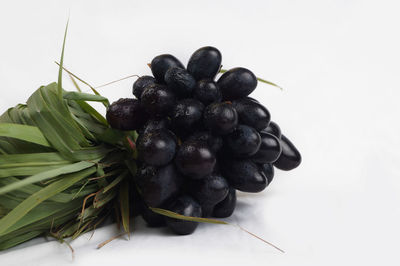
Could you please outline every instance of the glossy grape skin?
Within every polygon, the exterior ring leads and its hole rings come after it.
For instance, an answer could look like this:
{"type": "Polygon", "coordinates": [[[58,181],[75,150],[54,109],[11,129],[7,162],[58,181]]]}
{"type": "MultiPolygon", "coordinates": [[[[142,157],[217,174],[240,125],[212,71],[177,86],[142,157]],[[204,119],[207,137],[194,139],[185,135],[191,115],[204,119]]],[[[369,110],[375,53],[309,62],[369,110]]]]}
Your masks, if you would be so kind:
{"type": "Polygon", "coordinates": [[[260,169],[262,170],[268,181],[268,185],[272,182],[274,175],[274,168],[272,164],[270,163],[265,163],[267,164],[262,164],[260,165],[260,169]]]}
{"type": "Polygon", "coordinates": [[[208,146],[208,145],[203,142],[199,141],[185,141],[181,146],[178,151],[175,160],[178,170],[183,174],[193,179],[200,179],[212,173],[216,162],[216,158],[214,154],[208,146]]]}
{"type": "Polygon", "coordinates": [[[218,152],[221,148],[223,144],[223,141],[221,137],[212,135],[209,131],[198,131],[197,133],[196,131],[193,135],[189,136],[187,140],[200,141],[201,141],[207,144],[214,153],[218,152]]]}
{"type": "Polygon", "coordinates": [[[260,132],[261,140],[261,144],[259,149],[256,154],[254,154],[251,158],[253,162],[265,164],[266,163],[272,163],[276,161],[279,157],[282,151],[281,145],[280,144],[280,140],[275,136],[271,134],[264,132],[260,132]]]}
{"type": "Polygon", "coordinates": [[[139,136],[137,143],[137,149],[139,154],[139,158],[146,163],[151,165],[158,166],[166,165],[174,158],[175,154],[177,148],[176,137],[171,131],[162,129],[149,132],[139,136]]]}
{"type": "Polygon", "coordinates": [[[216,205],[214,206],[213,213],[212,215],[217,218],[225,218],[230,217],[233,213],[236,206],[237,199],[236,194],[236,189],[235,189],[231,187],[227,195],[224,200],[223,200],[216,205]]]}
{"type": "MultiPolygon", "coordinates": [[[[202,211],[201,207],[192,197],[184,195],[180,197],[169,206],[168,210],[177,213],[181,215],[193,217],[202,217],[202,211]]],[[[188,221],[167,217],[165,219],[168,227],[175,233],[179,235],[187,235],[193,233],[198,226],[198,222],[188,221]]]]}
{"type": "Polygon", "coordinates": [[[146,206],[144,206],[142,214],[142,217],[148,225],[150,227],[161,227],[166,226],[166,224],[164,216],[156,213],[154,212],[146,206]]]}
{"type": "Polygon", "coordinates": [[[111,104],[108,109],[106,115],[107,120],[111,127],[115,129],[122,130],[135,130],[140,128],[146,122],[147,116],[144,110],[142,104],[138,100],[134,99],[127,98],[123,98],[111,104]]]}
{"type": "Polygon", "coordinates": [[[153,74],[157,81],[161,83],[165,83],[165,75],[169,68],[176,67],[184,69],[183,65],[177,58],[172,55],[168,54],[163,54],[158,56],[157,56],[152,60],[151,65],[151,70],[153,74]]]}
{"type": "Polygon", "coordinates": [[[176,99],[174,94],[164,85],[157,84],[153,84],[144,90],[141,96],[141,102],[146,112],[153,117],[164,117],[171,111],[175,104],[176,99]]]}
{"type": "Polygon", "coordinates": [[[140,100],[141,99],[141,95],[146,87],[148,87],[156,83],[156,79],[154,77],[150,76],[141,76],[134,82],[132,92],[135,97],[140,100]]]}
{"type": "Polygon", "coordinates": [[[217,83],[222,93],[224,100],[233,100],[245,97],[249,95],[250,93],[254,91],[257,85],[257,79],[255,75],[249,70],[245,68],[237,67],[239,68],[234,68],[224,73],[219,79],[217,83]]]}
{"type": "Polygon", "coordinates": [[[254,193],[256,192],[260,192],[265,189],[268,184],[267,178],[264,174],[255,163],[248,159],[237,159],[233,160],[224,160],[221,165],[221,169],[222,173],[226,178],[229,184],[234,188],[241,191],[246,192],[250,192],[254,193]]]}
{"type": "Polygon", "coordinates": [[[282,135],[281,138],[280,143],[282,148],[282,152],[280,156],[277,161],[275,161],[273,165],[278,168],[278,169],[287,171],[292,170],[299,166],[302,160],[301,154],[300,153],[291,141],[284,135],[282,135]]]}
{"type": "Polygon", "coordinates": [[[212,174],[202,179],[193,181],[191,184],[191,194],[202,206],[204,205],[213,206],[220,202],[225,198],[229,191],[229,187],[228,183],[225,178],[220,175],[216,174],[212,174]]]}
{"type": "Polygon", "coordinates": [[[187,67],[188,72],[191,73],[196,80],[206,79],[213,79],[219,71],[221,64],[222,56],[219,50],[214,47],[208,46],[199,49],[194,52],[190,58],[187,67]]]}
{"type": "Polygon", "coordinates": [[[189,134],[190,132],[194,131],[201,122],[204,108],[204,105],[199,101],[195,99],[187,98],[189,99],[184,99],[177,102],[171,113],[171,119],[172,125],[174,129],[181,133],[189,134]]]}
{"type": "Polygon", "coordinates": [[[236,129],[231,133],[224,137],[224,147],[231,152],[232,156],[239,158],[243,158],[251,156],[255,154],[259,150],[261,142],[261,138],[259,133],[255,129],[245,125],[238,125],[236,129]]]}
{"type": "Polygon", "coordinates": [[[279,139],[281,138],[281,134],[282,136],[281,130],[277,123],[270,121],[269,126],[262,130],[262,132],[264,132],[269,133],[275,136],[279,139]]]}
{"type": "Polygon", "coordinates": [[[142,135],[146,133],[163,129],[170,129],[171,125],[171,123],[170,119],[166,118],[156,118],[154,119],[150,119],[147,121],[139,132],[140,135],[142,135]]]}
{"type": "Polygon", "coordinates": [[[159,207],[164,204],[169,200],[174,197],[178,195],[183,182],[182,178],[176,170],[175,166],[172,164],[161,167],[157,167],[148,165],[143,165],[138,171],[135,177],[135,181],[141,194],[143,199],[147,206],[152,207],[159,207]]]}
{"type": "Polygon", "coordinates": [[[191,95],[193,90],[196,85],[196,80],[184,69],[176,67],[171,67],[173,68],[168,69],[165,75],[165,81],[169,89],[177,96],[181,98],[190,96],[191,95]]]}
{"type": "Polygon", "coordinates": [[[220,91],[218,85],[212,80],[204,79],[199,81],[198,81],[194,89],[193,93],[193,97],[197,99],[203,103],[206,106],[212,103],[221,102],[222,98],[222,95],[220,91]]]}
{"type": "Polygon", "coordinates": [[[237,113],[231,103],[227,102],[221,103],[213,103],[206,107],[203,116],[203,122],[206,127],[214,134],[219,135],[223,135],[231,133],[234,130],[238,123],[238,118],[237,113]]]}
{"type": "Polygon", "coordinates": [[[234,106],[236,110],[238,115],[239,123],[244,124],[250,126],[254,128],[258,131],[265,129],[269,125],[271,116],[268,110],[262,105],[249,99],[250,98],[244,98],[233,102],[233,106],[234,106]]]}

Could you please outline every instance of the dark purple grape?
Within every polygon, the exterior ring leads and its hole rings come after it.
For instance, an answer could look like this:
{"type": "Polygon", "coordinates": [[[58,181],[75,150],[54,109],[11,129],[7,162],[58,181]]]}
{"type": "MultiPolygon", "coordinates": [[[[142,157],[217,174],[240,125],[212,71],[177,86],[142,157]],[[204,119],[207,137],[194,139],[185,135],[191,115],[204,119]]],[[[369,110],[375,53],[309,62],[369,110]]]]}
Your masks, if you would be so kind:
{"type": "Polygon", "coordinates": [[[175,162],[177,166],[179,171],[183,174],[191,178],[196,179],[200,179],[212,173],[216,162],[216,158],[214,154],[208,146],[208,145],[203,142],[199,141],[185,141],[178,150],[175,162]]]}
{"type": "Polygon", "coordinates": [[[215,153],[218,151],[219,151],[223,144],[222,138],[217,136],[212,135],[210,132],[206,131],[198,131],[197,133],[196,131],[193,135],[189,136],[187,140],[200,141],[204,142],[209,146],[211,150],[215,153]]]}
{"type": "Polygon", "coordinates": [[[150,76],[140,76],[134,83],[132,92],[135,97],[140,100],[141,98],[141,96],[145,88],[156,83],[156,79],[154,77],[150,76]]]}
{"type": "Polygon", "coordinates": [[[221,103],[214,103],[207,106],[204,112],[203,118],[203,122],[206,127],[214,134],[219,135],[223,135],[231,133],[237,125],[238,121],[238,117],[236,111],[233,107],[231,103],[227,102],[221,103]]]}
{"type": "Polygon", "coordinates": [[[277,123],[276,123],[272,121],[271,120],[267,128],[263,129],[262,132],[270,133],[271,134],[275,136],[279,139],[280,139],[282,134],[281,135],[281,130],[277,123]]]}
{"type": "Polygon", "coordinates": [[[182,135],[182,133],[188,134],[196,129],[201,123],[204,106],[202,103],[195,99],[183,99],[178,102],[173,109],[171,115],[171,119],[173,128],[182,135]]]}
{"type": "Polygon", "coordinates": [[[143,199],[147,206],[154,207],[158,207],[165,203],[170,199],[178,195],[183,181],[181,177],[173,164],[170,164],[162,167],[158,167],[147,165],[143,165],[138,171],[135,177],[135,182],[141,194],[143,199]]]}
{"type": "Polygon", "coordinates": [[[224,200],[220,202],[214,207],[213,212],[213,216],[217,218],[226,218],[232,215],[236,206],[237,197],[236,196],[236,191],[234,188],[230,188],[228,193],[224,200]]]}
{"type": "Polygon", "coordinates": [[[146,206],[144,206],[142,214],[142,217],[148,225],[150,227],[161,227],[166,226],[165,217],[162,215],[158,214],[154,212],[146,206]]]}
{"type": "Polygon", "coordinates": [[[157,84],[153,84],[145,89],[142,94],[141,99],[142,104],[148,114],[152,116],[159,117],[164,117],[171,111],[175,104],[175,97],[173,93],[164,85],[157,84]]]}
{"type": "Polygon", "coordinates": [[[154,118],[156,119],[152,119],[148,120],[142,128],[142,130],[138,133],[141,135],[142,135],[149,132],[156,131],[162,129],[170,129],[170,125],[171,123],[170,119],[166,118],[154,118]]]}
{"type": "Polygon", "coordinates": [[[272,163],[276,161],[279,157],[281,153],[282,149],[280,144],[280,140],[278,138],[271,134],[263,132],[260,132],[261,140],[261,144],[259,149],[256,154],[254,154],[251,158],[253,162],[265,164],[266,163],[272,163]]]}
{"type": "Polygon", "coordinates": [[[257,79],[255,75],[249,70],[245,68],[237,67],[239,68],[234,68],[228,71],[221,76],[217,82],[220,89],[222,93],[224,100],[233,100],[245,97],[249,95],[250,93],[254,91],[257,85],[257,79]]]}
{"type": "Polygon", "coordinates": [[[261,169],[266,177],[268,181],[268,185],[272,182],[274,175],[274,168],[272,164],[271,163],[268,163],[260,165],[261,169]]]}
{"type": "MultiPolygon", "coordinates": [[[[172,203],[168,209],[171,211],[181,215],[193,217],[202,217],[202,211],[201,207],[194,199],[189,196],[182,196],[172,203]]],[[[175,233],[181,235],[187,235],[193,233],[198,226],[198,222],[188,221],[167,217],[165,219],[168,227],[175,233]]]]}
{"type": "Polygon", "coordinates": [[[236,159],[234,160],[224,160],[221,164],[221,169],[222,173],[227,179],[230,185],[236,189],[245,192],[259,192],[265,189],[268,184],[267,178],[261,170],[255,163],[250,160],[246,159],[236,159]]]}
{"type": "Polygon", "coordinates": [[[214,206],[225,198],[228,193],[229,189],[228,183],[225,178],[220,175],[216,174],[212,174],[202,179],[198,180],[194,180],[190,185],[190,191],[192,196],[202,205],[214,206]]]}
{"type": "Polygon", "coordinates": [[[253,101],[248,98],[244,98],[233,102],[233,106],[234,106],[236,110],[238,115],[239,123],[244,124],[250,126],[254,128],[258,131],[265,129],[268,125],[270,121],[270,114],[268,110],[262,105],[253,101]]]}
{"type": "Polygon", "coordinates": [[[195,98],[202,102],[205,106],[206,106],[212,103],[220,102],[222,98],[222,95],[220,91],[218,85],[212,80],[204,79],[199,81],[198,81],[194,89],[193,96],[195,98]]]}
{"type": "Polygon", "coordinates": [[[233,157],[242,158],[248,157],[256,154],[260,147],[261,141],[260,135],[255,129],[245,125],[239,125],[233,132],[229,134],[224,137],[224,149],[226,148],[230,153],[233,157]]]}
{"type": "Polygon", "coordinates": [[[281,138],[280,143],[282,148],[282,152],[277,161],[276,161],[272,164],[279,169],[282,170],[288,171],[293,169],[299,166],[302,160],[301,154],[300,153],[294,145],[286,136],[282,135],[281,138]]]}
{"type": "Polygon", "coordinates": [[[146,121],[148,116],[144,110],[142,105],[139,101],[135,99],[123,98],[115,102],[110,105],[107,111],[106,117],[108,122],[112,128],[122,130],[135,130],[140,128],[146,121]]]}
{"type": "Polygon", "coordinates": [[[176,67],[184,69],[183,65],[177,58],[172,55],[168,54],[164,54],[157,56],[152,60],[151,64],[151,68],[153,75],[156,79],[157,81],[161,83],[165,83],[165,80],[164,80],[166,72],[172,67],[176,67]]]}
{"type": "Polygon", "coordinates": [[[221,54],[219,50],[215,48],[210,46],[206,46],[199,49],[193,53],[189,60],[187,67],[188,72],[191,73],[196,80],[206,79],[214,79],[220,68],[221,64],[222,58],[221,54]]]}
{"type": "Polygon", "coordinates": [[[174,92],[175,95],[182,98],[185,97],[189,97],[192,93],[193,90],[196,85],[196,80],[184,69],[176,67],[169,68],[165,75],[165,81],[168,86],[169,89],[174,92]]]}
{"type": "Polygon", "coordinates": [[[166,165],[174,158],[176,150],[177,143],[176,142],[177,140],[175,135],[171,131],[162,129],[161,130],[153,131],[148,132],[140,136],[137,141],[137,148],[140,159],[146,163],[151,165],[158,166],[166,165]]]}

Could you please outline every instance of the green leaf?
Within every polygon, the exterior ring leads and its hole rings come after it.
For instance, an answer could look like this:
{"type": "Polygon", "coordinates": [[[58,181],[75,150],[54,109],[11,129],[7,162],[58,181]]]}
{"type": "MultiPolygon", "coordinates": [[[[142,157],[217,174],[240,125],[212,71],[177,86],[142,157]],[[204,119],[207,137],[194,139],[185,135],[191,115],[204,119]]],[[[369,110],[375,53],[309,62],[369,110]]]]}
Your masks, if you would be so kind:
{"type": "Polygon", "coordinates": [[[129,209],[129,184],[127,180],[124,180],[120,187],[119,194],[120,207],[122,220],[122,224],[125,231],[129,235],[130,230],[129,209]]]}
{"type": "Polygon", "coordinates": [[[37,144],[47,147],[51,147],[50,143],[47,140],[38,128],[33,126],[14,124],[4,123],[0,123],[0,136],[5,137],[15,138],[21,140],[37,144]]]}
{"type": "Polygon", "coordinates": [[[189,221],[206,223],[221,224],[230,225],[226,222],[222,221],[213,219],[205,218],[194,217],[181,215],[171,211],[159,208],[148,207],[154,212],[171,218],[172,218],[189,221]]]}
{"type": "MultiPolygon", "coordinates": [[[[257,76],[257,80],[264,83],[274,86],[280,89],[281,90],[283,90],[283,88],[278,85],[274,83],[258,77],[257,76]]],[[[229,70],[224,69],[220,69],[219,73],[224,73],[228,71],[229,70]]]]}
{"type": "Polygon", "coordinates": [[[67,31],[68,31],[69,20],[68,18],[67,23],[65,29],[63,43],[62,47],[62,51],[60,61],[60,65],[58,75],[58,94],[61,99],[62,95],[62,70],[64,55],[65,46],[66,42],[67,31]]]}
{"type": "Polygon", "coordinates": [[[68,100],[83,101],[88,101],[103,102],[107,102],[108,100],[108,99],[100,95],[96,95],[85,93],[77,92],[73,91],[71,92],[64,92],[63,97],[63,98],[68,100]]]}

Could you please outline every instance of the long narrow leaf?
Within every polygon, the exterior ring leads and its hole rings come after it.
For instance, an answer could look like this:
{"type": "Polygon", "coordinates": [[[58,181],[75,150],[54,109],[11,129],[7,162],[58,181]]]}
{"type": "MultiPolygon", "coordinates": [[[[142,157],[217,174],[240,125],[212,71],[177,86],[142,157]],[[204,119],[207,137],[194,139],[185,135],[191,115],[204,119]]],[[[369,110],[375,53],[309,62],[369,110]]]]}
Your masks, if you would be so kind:
{"type": "Polygon", "coordinates": [[[47,147],[51,147],[50,143],[47,140],[38,128],[33,126],[14,124],[5,123],[1,123],[0,126],[0,136],[14,138],[41,145],[47,147]]]}

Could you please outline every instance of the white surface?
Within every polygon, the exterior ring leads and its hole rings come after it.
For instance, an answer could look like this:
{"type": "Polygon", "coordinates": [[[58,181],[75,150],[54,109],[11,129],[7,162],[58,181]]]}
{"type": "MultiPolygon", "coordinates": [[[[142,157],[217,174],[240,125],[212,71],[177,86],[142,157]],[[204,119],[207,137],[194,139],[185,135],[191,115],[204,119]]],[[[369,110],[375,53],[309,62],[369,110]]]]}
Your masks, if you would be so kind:
{"type": "MultiPolygon", "coordinates": [[[[236,212],[230,220],[276,244],[287,252],[283,254],[231,226],[203,225],[191,236],[175,237],[158,230],[148,229],[140,222],[130,240],[115,240],[101,250],[96,250],[96,245],[116,234],[112,225],[98,230],[91,240],[86,236],[72,242],[76,259],[72,262],[69,248],[54,242],[34,241],[0,254],[0,265],[139,265],[249,265],[399,265],[400,183],[399,65],[400,53],[398,1],[339,0],[335,1],[204,1],[2,1],[0,5],[0,92],[0,111],[25,100],[39,86],[56,80],[57,68],[53,61],[58,60],[65,23],[70,10],[70,27],[66,49],[65,66],[89,82],[98,85],[131,74],[150,74],[146,65],[156,54],[172,53],[185,62],[194,50],[205,45],[214,45],[222,51],[224,68],[243,66],[250,68],[258,75],[282,85],[284,91],[262,84],[253,95],[267,105],[273,117],[302,152],[303,164],[293,172],[277,172],[273,183],[263,194],[242,196],[236,212]]],[[[130,96],[133,79],[100,89],[101,93],[113,100],[130,96]]],[[[65,77],[65,88],[73,88],[65,77]]]]}

